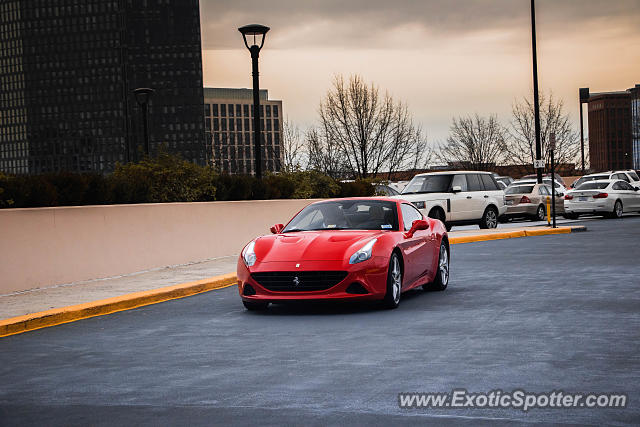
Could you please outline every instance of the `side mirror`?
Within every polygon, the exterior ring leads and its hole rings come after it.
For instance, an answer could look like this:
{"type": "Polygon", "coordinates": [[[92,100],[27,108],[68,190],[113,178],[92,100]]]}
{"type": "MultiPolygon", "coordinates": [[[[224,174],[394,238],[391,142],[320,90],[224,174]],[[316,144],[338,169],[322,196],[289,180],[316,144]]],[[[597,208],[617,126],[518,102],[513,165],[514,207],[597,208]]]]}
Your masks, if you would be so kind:
{"type": "Polygon", "coordinates": [[[461,186],[460,186],[457,185],[452,187],[452,192],[455,193],[461,192],[462,190],[461,186]]]}
{"type": "Polygon", "coordinates": [[[409,231],[408,231],[404,234],[405,238],[408,238],[413,237],[416,231],[421,230],[425,230],[429,228],[429,224],[427,220],[414,220],[411,227],[409,231]]]}
{"type": "Polygon", "coordinates": [[[284,225],[282,224],[276,224],[270,228],[271,233],[276,234],[277,234],[281,233],[284,228],[284,225]]]}

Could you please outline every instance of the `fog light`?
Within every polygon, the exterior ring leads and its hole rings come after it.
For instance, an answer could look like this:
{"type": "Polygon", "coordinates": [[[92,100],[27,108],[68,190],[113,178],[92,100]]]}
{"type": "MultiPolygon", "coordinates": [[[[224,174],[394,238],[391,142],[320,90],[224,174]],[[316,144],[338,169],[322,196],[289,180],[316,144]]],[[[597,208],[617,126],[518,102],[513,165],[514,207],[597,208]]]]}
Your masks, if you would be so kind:
{"type": "Polygon", "coordinates": [[[346,292],[350,294],[365,294],[369,293],[360,283],[354,282],[347,287],[346,292]]]}
{"type": "Polygon", "coordinates": [[[249,284],[245,284],[243,288],[243,295],[248,296],[255,295],[256,293],[255,289],[249,284]]]}

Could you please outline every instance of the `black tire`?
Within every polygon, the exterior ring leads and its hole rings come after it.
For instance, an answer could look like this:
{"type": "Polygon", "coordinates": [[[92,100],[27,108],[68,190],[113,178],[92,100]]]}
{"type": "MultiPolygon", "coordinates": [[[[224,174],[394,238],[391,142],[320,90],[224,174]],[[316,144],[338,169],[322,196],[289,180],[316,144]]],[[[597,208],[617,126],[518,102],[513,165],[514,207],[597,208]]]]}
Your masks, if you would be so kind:
{"type": "Polygon", "coordinates": [[[434,208],[429,212],[428,217],[440,220],[444,225],[447,231],[450,231],[452,227],[453,226],[445,222],[446,217],[443,211],[439,208],[434,208]]]}
{"type": "Polygon", "coordinates": [[[242,300],[243,304],[246,309],[250,311],[263,311],[267,309],[269,304],[268,302],[248,301],[242,300]]]}
{"type": "Polygon", "coordinates": [[[382,302],[383,307],[389,309],[394,309],[398,307],[400,302],[403,273],[402,272],[402,264],[399,255],[394,252],[390,258],[387,277],[387,287],[385,296],[382,302]]]}
{"type": "Polygon", "coordinates": [[[505,215],[501,216],[498,219],[499,222],[505,224],[503,223],[507,223],[511,221],[511,218],[505,215]]]}
{"type": "Polygon", "coordinates": [[[438,270],[436,275],[434,281],[428,284],[423,285],[423,290],[443,291],[447,288],[449,280],[449,273],[450,257],[449,250],[445,242],[442,240],[439,251],[438,266],[438,270]]]}
{"type": "Polygon", "coordinates": [[[492,229],[497,227],[498,222],[497,217],[498,219],[498,213],[495,208],[490,206],[485,210],[481,219],[479,225],[481,229],[492,229]]]}
{"type": "Polygon", "coordinates": [[[615,218],[613,219],[621,218],[623,213],[623,206],[621,201],[620,200],[616,200],[613,210],[609,215],[610,218],[615,218]]]}
{"type": "Polygon", "coordinates": [[[546,218],[546,210],[545,206],[541,204],[541,205],[538,206],[536,213],[532,219],[534,221],[544,221],[546,218]]]}

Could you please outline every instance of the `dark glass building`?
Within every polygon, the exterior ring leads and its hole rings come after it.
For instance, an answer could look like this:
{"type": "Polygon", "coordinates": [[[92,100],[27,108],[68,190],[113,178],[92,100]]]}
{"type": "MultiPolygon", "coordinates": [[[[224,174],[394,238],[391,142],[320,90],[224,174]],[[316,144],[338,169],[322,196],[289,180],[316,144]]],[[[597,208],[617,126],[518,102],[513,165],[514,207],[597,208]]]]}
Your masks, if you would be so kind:
{"type": "Polygon", "coordinates": [[[89,171],[110,172],[117,162],[139,159],[144,145],[142,128],[143,114],[132,93],[136,87],[149,87],[155,90],[149,105],[150,153],[155,154],[161,145],[193,162],[206,165],[208,153],[204,137],[202,67],[199,10],[199,0],[3,0],[0,5],[0,171],[12,173],[36,173],[65,170],[79,172],[89,171]]]}

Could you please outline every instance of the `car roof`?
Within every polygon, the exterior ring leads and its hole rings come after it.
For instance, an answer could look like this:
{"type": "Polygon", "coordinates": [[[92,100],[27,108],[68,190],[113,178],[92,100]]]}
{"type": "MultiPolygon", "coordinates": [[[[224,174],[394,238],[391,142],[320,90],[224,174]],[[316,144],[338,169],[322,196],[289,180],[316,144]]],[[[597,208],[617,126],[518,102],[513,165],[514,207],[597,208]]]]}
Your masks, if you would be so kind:
{"type": "Polygon", "coordinates": [[[381,201],[385,201],[392,202],[396,203],[400,201],[404,201],[404,200],[392,197],[386,196],[370,196],[368,197],[353,197],[337,198],[321,200],[312,203],[310,204],[314,204],[326,202],[343,201],[348,200],[362,200],[381,201]]]}
{"type": "Polygon", "coordinates": [[[492,172],[480,171],[470,171],[465,170],[461,171],[450,171],[432,172],[416,174],[414,177],[421,176],[441,175],[458,174],[467,174],[471,173],[478,174],[487,174],[492,175],[492,172]]]}

